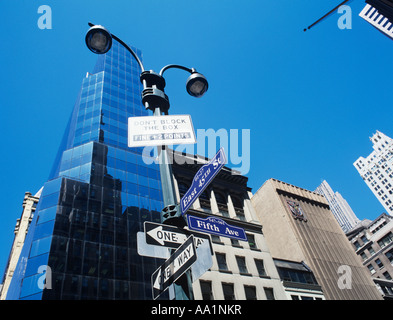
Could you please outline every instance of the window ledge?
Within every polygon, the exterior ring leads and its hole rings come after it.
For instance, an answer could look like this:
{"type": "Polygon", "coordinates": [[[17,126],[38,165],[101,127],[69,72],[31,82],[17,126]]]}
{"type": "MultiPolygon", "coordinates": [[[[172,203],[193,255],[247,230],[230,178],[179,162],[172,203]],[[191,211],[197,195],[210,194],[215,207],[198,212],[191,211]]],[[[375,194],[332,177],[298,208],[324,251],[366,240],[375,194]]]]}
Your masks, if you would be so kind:
{"type": "Polygon", "coordinates": [[[219,269],[218,271],[224,273],[232,274],[232,271],[219,269]]]}

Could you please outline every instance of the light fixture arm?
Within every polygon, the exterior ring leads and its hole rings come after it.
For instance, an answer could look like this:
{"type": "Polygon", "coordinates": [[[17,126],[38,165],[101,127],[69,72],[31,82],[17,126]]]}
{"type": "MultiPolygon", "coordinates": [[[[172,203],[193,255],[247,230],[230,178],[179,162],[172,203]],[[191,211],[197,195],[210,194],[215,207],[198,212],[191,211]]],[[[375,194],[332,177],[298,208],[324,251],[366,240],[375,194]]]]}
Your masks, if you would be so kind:
{"type": "Polygon", "coordinates": [[[169,64],[171,65],[168,65],[162,68],[159,74],[161,77],[166,70],[171,68],[175,68],[187,71],[187,72],[192,73],[196,72],[197,71],[193,68],[190,68],[192,69],[183,66],[174,64],[169,64]]]}

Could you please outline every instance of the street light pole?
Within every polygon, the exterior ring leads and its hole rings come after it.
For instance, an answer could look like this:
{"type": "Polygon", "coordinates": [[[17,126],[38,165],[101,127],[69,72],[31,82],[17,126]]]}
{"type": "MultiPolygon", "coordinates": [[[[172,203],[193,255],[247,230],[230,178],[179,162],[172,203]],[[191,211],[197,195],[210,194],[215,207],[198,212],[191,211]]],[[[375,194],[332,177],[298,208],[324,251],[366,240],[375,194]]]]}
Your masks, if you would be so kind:
{"type": "MultiPolygon", "coordinates": [[[[164,91],[166,83],[163,74],[167,69],[176,68],[189,72],[191,74],[187,80],[186,85],[187,92],[192,96],[196,97],[200,97],[208,90],[208,84],[206,79],[202,74],[198,73],[195,69],[173,64],[163,67],[158,75],[152,70],[146,71],[141,61],[133,50],[125,43],[120,39],[112,34],[103,27],[89,23],[90,28],[86,35],[86,44],[91,51],[97,54],[105,54],[111,47],[113,38],[127,49],[137,61],[141,69],[140,79],[143,85],[142,98],[142,102],[147,110],[152,110],[154,116],[168,115],[168,111],[170,106],[168,98],[164,91]]],[[[159,165],[163,195],[164,208],[161,213],[161,222],[182,228],[187,225],[183,216],[182,218],[180,207],[177,203],[172,170],[167,150],[165,146],[158,146],[158,151],[159,165]]],[[[194,300],[192,287],[191,274],[190,269],[174,283],[176,300],[194,300]]]]}

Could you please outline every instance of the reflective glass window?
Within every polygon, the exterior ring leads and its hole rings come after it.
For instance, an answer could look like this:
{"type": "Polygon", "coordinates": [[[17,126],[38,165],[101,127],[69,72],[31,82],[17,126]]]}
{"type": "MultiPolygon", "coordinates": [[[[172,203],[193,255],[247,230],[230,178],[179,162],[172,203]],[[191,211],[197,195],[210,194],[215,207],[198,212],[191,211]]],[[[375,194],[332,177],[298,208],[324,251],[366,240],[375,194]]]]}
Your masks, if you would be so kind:
{"type": "Polygon", "coordinates": [[[42,298],[42,292],[39,292],[39,293],[24,297],[21,297],[20,300],[41,300],[42,298]]]}
{"type": "Polygon", "coordinates": [[[37,293],[43,290],[43,286],[45,277],[45,273],[41,273],[43,274],[38,274],[28,277],[24,278],[23,282],[20,296],[23,297],[32,295],[37,293]],[[42,287],[40,289],[39,285],[40,286],[42,287]]]}
{"type": "Polygon", "coordinates": [[[41,239],[39,239],[33,242],[32,245],[30,252],[30,257],[32,257],[45,253],[49,252],[50,247],[52,238],[50,235],[49,237],[41,239]]]}
{"type": "Polygon", "coordinates": [[[72,158],[76,158],[80,156],[81,156],[82,152],[82,146],[77,146],[79,147],[75,147],[73,150],[72,158]]]}
{"type": "Polygon", "coordinates": [[[64,161],[67,160],[70,160],[72,156],[72,149],[70,149],[63,152],[62,160],[64,161]]]}
{"type": "Polygon", "coordinates": [[[139,205],[139,198],[134,194],[128,194],[127,199],[127,205],[130,207],[138,207],[139,205]]]}
{"type": "Polygon", "coordinates": [[[149,179],[149,186],[152,188],[156,189],[160,189],[161,187],[161,182],[157,180],[153,179],[149,179]]]}
{"type": "Polygon", "coordinates": [[[60,177],[60,179],[56,179],[46,182],[41,196],[44,197],[49,195],[60,191],[60,188],[62,180],[60,177]]]}
{"type": "Polygon", "coordinates": [[[29,259],[27,265],[25,273],[25,276],[30,276],[38,273],[40,269],[40,267],[45,266],[48,264],[48,258],[49,254],[43,254],[29,259]]]}
{"type": "Polygon", "coordinates": [[[139,185],[148,187],[149,185],[149,179],[147,177],[143,176],[138,176],[138,183],[139,185]]]}
{"type": "Polygon", "coordinates": [[[150,199],[150,206],[152,211],[156,211],[161,212],[162,208],[163,210],[163,206],[162,202],[156,200],[150,199]]]}
{"type": "Polygon", "coordinates": [[[44,223],[39,224],[36,226],[33,239],[39,239],[47,237],[51,235],[53,231],[54,221],[55,220],[51,220],[51,221],[44,223]]]}
{"type": "Polygon", "coordinates": [[[57,205],[59,196],[59,193],[58,192],[45,196],[40,201],[40,207],[41,211],[43,209],[57,205]]]}
{"type": "Polygon", "coordinates": [[[162,192],[159,190],[150,188],[150,197],[154,199],[161,199],[162,195],[162,192]]]}

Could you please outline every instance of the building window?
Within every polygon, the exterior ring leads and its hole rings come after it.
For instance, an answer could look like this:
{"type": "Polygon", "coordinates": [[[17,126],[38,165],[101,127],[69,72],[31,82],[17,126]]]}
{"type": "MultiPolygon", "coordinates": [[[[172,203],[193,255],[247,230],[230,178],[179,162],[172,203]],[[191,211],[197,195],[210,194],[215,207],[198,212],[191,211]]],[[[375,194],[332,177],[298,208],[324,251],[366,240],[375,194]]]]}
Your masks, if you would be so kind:
{"type": "Polygon", "coordinates": [[[392,232],[390,232],[380,240],[378,241],[378,245],[382,248],[384,247],[393,241],[393,236],[392,232]]]}
{"type": "Polygon", "coordinates": [[[258,259],[254,259],[255,263],[259,276],[263,277],[267,276],[266,270],[265,269],[263,260],[258,259]]]}
{"type": "Polygon", "coordinates": [[[182,198],[186,192],[187,192],[189,188],[186,184],[181,182],[180,184],[179,182],[178,188],[179,190],[180,198],[182,198]]]}
{"type": "Polygon", "coordinates": [[[246,286],[245,284],[244,288],[245,292],[246,300],[257,300],[256,293],[256,287],[254,286],[246,286]]]}
{"type": "Polygon", "coordinates": [[[292,269],[282,268],[278,268],[279,275],[282,280],[297,283],[313,284],[317,285],[318,284],[315,278],[311,272],[304,271],[292,269]]]}
{"type": "Polygon", "coordinates": [[[224,296],[224,300],[235,300],[234,289],[234,285],[231,283],[222,283],[223,292],[224,296]]]}
{"type": "Polygon", "coordinates": [[[242,248],[242,247],[239,242],[239,240],[231,238],[230,241],[231,239],[231,243],[233,247],[238,247],[242,248]]]}
{"type": "Polygon", "coordinates": [[[246,234],[247,236],[248,242],[251,250],[252,249],[257,249],[257,248],[254,235],[252,234],[246,234]]]}
{"type": "Polygon", "coordinates": [[[264,290],[267,300],[275,300],[273,288],[268,288],[264,287],[264,290]]]}
{"type": "Polygon", "coordinates": [[[369,264],[367,267],[372,275],[373,274],[376,272],[372,264],[369,264]]]}
{"type": "Polygon", "coordinates": [[[216,257],[218,265],[219,272],[220,271],[224,271],[224,272],[228,271],[228,269],[226,259],[226,255],[222,253],[216,253],[216,257]]]}
{"type": "Polygon", "coordinates": [[[378,266],[380,269],[384,268],[384,266],[380,259],[379,258],[375,260],[375,262],[378,266]]]}
{"type": "Polygon", "coordinates": [[[240,274],[248,274],[248,272],[246,264],[245,257],[237,256],[236,255],[236,259],[240,274]]]}
{"type": "Polygon", "coordinates": [[[219,192],[215,192],[215,196],[218,208],[220,213],[225,217],[229,217],[227,202],[227,201],[224,196],[224,195],[219,192]]]}
{"type": "Polygon", "coordinates": [[[235,211],[237,217],[242,221],[246,221],[245,215],[244,212],[244,201],[240,200],[240,198],[235,196],[231,196],[232,201],[235,211]]]}
{"type": "Polygon", "coordinates": [[[386,256],[391,264],[393,264],[393,249],[392,249],[384,254],[386,255],[386,256]]]}
{"type": "Polygon", "coordinates": [[[246,221],[245,214],[244,215],[244,210],[242,209],[235,208],[236,216],[240,219],[238,220],[245,221],[246,221]]]}
{"type": "Polygon", "coordinates": [[[211,239],[213,243],[223,244],[220,240],[220,236],[215,235],[211,234],[210,237],[211,235],[211,239]]]}
{"type": "Polygon", "coordinates": [[[199,197],[199,201],[202,209],[211,209],[210,202],[210,198],[206,189],[205,191],[203,191],[199,197]]]}
{"type": "Polygon", "coordinates": [[[202,299],[205,300],[213,300],[212,285],[213,284],[209,281],[206,281],[200,280],[200,284],[202,295],[202,299]]]}
{"type": "Polygon", "coordinates": [[[387,271],[383,273],[383,276],[388,280],[392,280],[392,278],[389,273],[389,271],[388,273],[387,271]]]}

